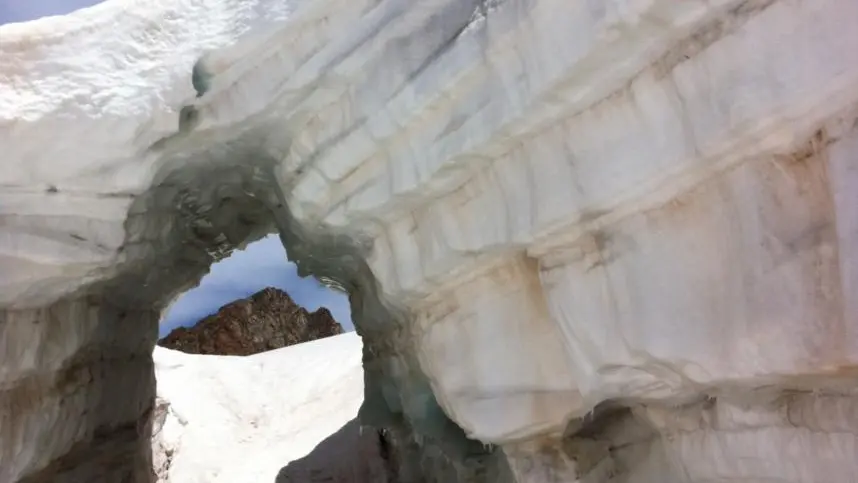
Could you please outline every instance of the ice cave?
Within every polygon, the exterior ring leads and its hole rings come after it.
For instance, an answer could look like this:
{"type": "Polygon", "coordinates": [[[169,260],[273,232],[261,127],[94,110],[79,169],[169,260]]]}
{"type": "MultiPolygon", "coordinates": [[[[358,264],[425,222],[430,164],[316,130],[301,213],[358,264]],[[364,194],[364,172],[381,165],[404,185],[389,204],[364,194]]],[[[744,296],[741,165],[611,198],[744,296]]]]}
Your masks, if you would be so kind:
{"type": "MultiPolygon", "coordinates": [[[[347,290],[358,336],[315,346],[350,354],[341,392],[335,377],[317,399],[329,402],[348,393],[360,426],[389,433],[399,463],[388,482],[489,483],[854,483],[858,468],[858,2],[849,0],[110,0],[75,12],[0,27],[0,483],[154,483],[152,430],[157,376],[153,357],[159,314],[176,295],[197,284],[213,262],[269,233],[276,233],[300,270],[347,290]]],[[[276,483],[271,472],[244,479],[235,467],[212,473],[201,459],[197,470],[169,483],[276,483]]],[[[294,353],[274,364],[284,377],[298,378],[312,362],[294,353]]],[[[301,424],[321,434],[337,428],[318,407],[301,415],[301,424]]],[[[269,463],[272,440],[240,456],[243,465],[269,463]]],[[[279,387],[275,376],[246,381],[273,398],[279,387]]]]}

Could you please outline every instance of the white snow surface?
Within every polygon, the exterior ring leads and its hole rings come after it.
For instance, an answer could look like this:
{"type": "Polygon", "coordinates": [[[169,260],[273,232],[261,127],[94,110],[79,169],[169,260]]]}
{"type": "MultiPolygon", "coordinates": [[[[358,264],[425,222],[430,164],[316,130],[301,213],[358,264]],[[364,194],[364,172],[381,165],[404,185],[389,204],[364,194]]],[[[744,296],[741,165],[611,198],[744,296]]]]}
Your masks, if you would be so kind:
{"type": "Polygon", "coordinates": [[[154,351],[158,397],[169,401],[169,410],[161,432],[153,437],[153,452],[157,454],[162,448],[172,452],[167,481],[178,483],[273,483],[280,468],[306,455],[318,444],[356,416],[363,397],[363,376],[361,366],[361,341],[357,334],[351,332],[331,337],[246,357],[202,355],[193,355],[158,347],[154,351]]]}

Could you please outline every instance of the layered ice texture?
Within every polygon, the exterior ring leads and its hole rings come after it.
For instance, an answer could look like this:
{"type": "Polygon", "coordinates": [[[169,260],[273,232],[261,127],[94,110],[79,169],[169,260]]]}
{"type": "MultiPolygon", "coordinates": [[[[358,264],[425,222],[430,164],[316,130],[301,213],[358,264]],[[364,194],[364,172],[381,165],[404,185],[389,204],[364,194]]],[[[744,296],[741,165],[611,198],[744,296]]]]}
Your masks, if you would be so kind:
{"type": "Polygon", "coordinates": [[[365,377],[362,422],[401,430],[429,455],[445,455],[459,481],[477,481],[473,467],[506,464],[509,479],[520,482],[847,482],[858,472],[858,3],[840,0],[608,0],[599,2],[427,0],[112,0],[66,16],[0,27],[0,435],[0,481],[144,481],[154,386],[151,353],[159,311],[230,250],[276,230],[299,267],[349,290],[356,327],[363,340],[365,377]]]}

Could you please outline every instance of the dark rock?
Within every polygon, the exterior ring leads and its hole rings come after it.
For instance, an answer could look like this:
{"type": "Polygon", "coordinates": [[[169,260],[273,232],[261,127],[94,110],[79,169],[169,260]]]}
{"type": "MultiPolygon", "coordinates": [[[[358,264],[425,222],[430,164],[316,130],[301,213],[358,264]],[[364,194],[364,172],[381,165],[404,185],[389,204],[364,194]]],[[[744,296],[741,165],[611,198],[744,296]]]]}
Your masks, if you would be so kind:
{"type": "Polygon", "coordinates": [[[298,305],[283,291],[272,287],[268,287],[245,299],[241,299],[221,307],[217,313],[203,319],[191,328],[177,328],[157,343],[163,347],[188,353],[199,354],[238,355],[242,356],[254,354],[343,333],[343,329],[325,307],[311,313],[298,305]]]}
{"type": "Polygon", "coordinates": [[[393,452],[387,437],[384,431],[370,428],[362,428],[356,419],[349,422],[336,432],[324,440],[311,452],[306,456],[290,463],[281,469],[276,478],[275,483],[399,483],[397,476],[397,455],[393,452]]]}

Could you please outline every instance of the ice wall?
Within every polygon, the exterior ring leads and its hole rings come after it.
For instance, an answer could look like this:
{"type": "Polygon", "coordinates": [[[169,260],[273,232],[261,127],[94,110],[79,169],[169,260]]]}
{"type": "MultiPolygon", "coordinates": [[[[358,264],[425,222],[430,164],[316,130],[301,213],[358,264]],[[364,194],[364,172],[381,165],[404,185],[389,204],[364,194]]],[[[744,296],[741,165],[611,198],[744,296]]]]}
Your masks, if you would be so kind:
{"type": "Polygon", "coordinates": [[[364,343],[365,398],[360,417],[365,424],[390,428],[408,445],[404,480],[558,482],[849,481],[858,471],[856,442],[858,331],[858,129],[858,4],[837,0],[558,1],[366,0],[111,1],[66,17],[0,27],[0,267],[0,416],[0,481],[146,481],[148,424],[152,407],[150,355],[157,311],[228,251],[275,229],[303,271],[338,281],[350,292],[353,316],[364,343]]]}

